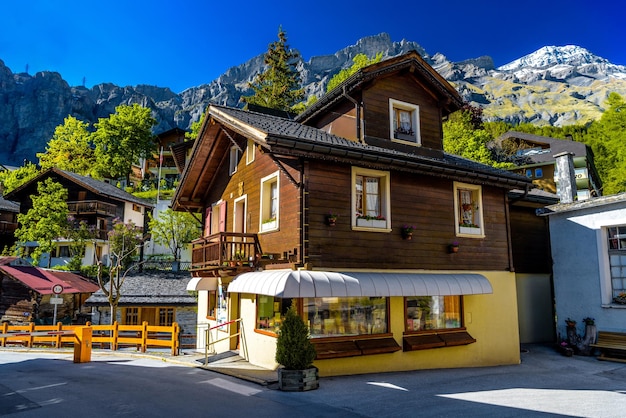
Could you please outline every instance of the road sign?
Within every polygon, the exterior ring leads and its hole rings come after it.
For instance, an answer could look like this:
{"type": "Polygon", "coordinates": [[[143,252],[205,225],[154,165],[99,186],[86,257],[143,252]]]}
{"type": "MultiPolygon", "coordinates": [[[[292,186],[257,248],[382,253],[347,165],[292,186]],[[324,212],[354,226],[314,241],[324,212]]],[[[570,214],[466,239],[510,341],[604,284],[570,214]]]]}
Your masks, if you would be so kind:
{"type": "Polygon", "coordinates": [[[50,304],[56,305],[63,304],[63,298],[59,297],[51,297],[50,300],[50,304]]]}
{"type": "Polygon", "coordinates": [[[57,295],[62,293],[63,291],[63,286],[60,284],[55,284],[52,288],[53,293],[57,295]]]}

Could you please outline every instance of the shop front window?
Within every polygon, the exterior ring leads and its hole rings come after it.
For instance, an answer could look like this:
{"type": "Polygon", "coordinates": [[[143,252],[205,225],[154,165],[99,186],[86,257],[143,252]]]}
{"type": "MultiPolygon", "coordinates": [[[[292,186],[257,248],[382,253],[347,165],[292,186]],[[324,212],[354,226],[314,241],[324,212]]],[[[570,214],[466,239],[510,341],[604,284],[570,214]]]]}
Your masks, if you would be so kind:
{"type": "Polygon", "coordinates": [[[388,308],[387,298],[363,297],[342,298],[334,297],[327,297],[323,298],[303,298],[303,316],[309,327],[311,338],[381,334],[388,333],[388,308]]]}
{"type": "Polygon", "coordinates": [[[283,319],[292,302],[291,299],[278,298],[273,296],[257,295],[257,308],[256,329],[273,333],[278,334],[279,329],[283,319]]]}
{"type": "Polygon", "coordinates": [[[406,297],[406,331],[420,331],[450,329],[458,328],[462,327],[461,306],[461,297],[457,295],[455,296],[422,296],[406,297]]]}

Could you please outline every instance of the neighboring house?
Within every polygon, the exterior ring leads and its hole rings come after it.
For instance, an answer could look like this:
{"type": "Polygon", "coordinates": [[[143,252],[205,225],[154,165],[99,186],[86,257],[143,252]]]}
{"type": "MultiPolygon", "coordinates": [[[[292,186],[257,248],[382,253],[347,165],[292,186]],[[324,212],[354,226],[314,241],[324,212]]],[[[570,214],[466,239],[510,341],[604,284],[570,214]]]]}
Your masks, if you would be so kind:
{"type": "Polygon", "coordinates": [[[7,200],[0,196],[0,252],[6,248],[10,248],[15,242],[14,234],[18,225],[17,220],[17,216],[19,213],[19,204],[7,200]]]}
{"type": "Polygon", "coordinates": [[[14,325],[25,324],[32,322],[39,324],[52,324],[54,307],[50,302],[51,297],[62,298],[62,303],[57,305],[57,321],[66,324],[84,322],[80,319],[85,317],[82,309],[87,298],[100,287],[91,281],[71,272],[51,270],[31,266],[24,260],[14,257],[0,257],[0,321],[6,321],[14,325]],[[55,294],[55,290],[61,290],[60,294],[55,294]],[[55,284],[60,287],[55,289],[55,284]]]}
{"type": "MultiPolygon", "coordinates": [[[[594,318],[597,329],[605,331],[626,332],[626,304],[620,303],[621,299],[614,300],[622,293],[626,293],[626,193],[593,198],[583,201],[575,201],[576,187],[564,189],[561,199],[562,203],[547,207],[539,213],[548,219],[550,232],[557,330],[560,339],[566,339],[566,319],[570,318],[583,326],[583,318],[588,317],[594,318]]],[[[558,157],[567,160],[571,161],[571,155],[566,154],[558,157]]]]}
{"type": "Polygon", "coordinates": [[[137,165],[133,165],[133,180],[137,182],[141,182],[146,179],[156,182],[156,179],[161,179],[160,187],[170,189],[174,188],[179,176],[179,172],[176,166],[173,153],[170,147],[185,142],[185,137],[186,131],[176,127],[155,136],[155,140],[157,152],[153,157],[148,159],[142,158],[137,165]]]}
{"type": "MultiPolygon", "coordinates": [[[[121,297],[119,301],[116,320],[121,324],[128,325],[137,325],[147,321],[149,325],[168,326],[177,321],[181,329],[181,333],[195,335],[197,314],[196,312],[197,300],[195,296],[186,290],[187,284],[191,280],[188,273],[183,273],[146,271],[141,273],[130,273],[124,280],[121,290],[121,297]]],[[[110,324],[110,307],[109,300],[100,289],[86,301],[86,306],[93,307],[92,322],[96,324],[110,324]]]]}
{"type": "MultiPolygon", "coordinates": [[[[252,364],[275,369],[275,341],[285,310],[293,303],[306,321],[317,350],[316,366],[326,375],[422,369],[517,364],[520,360],[516,287],[507,194],[512,189],[529,190],[532,181],[522,176],[444,153],[442,141],[442,119],[463,106],[456,90],[414,51],[361,69],[294,120],[211,104],[172,202],[173,209],[192,212],[204,218],[204,237],[194,243],[190,289],[198,291],[198,329],[241,318],[241,326],[227,326],[211,332],[212,349],[219,353],[241,346],[252,364]]],[[[204,348],[204,333],[199,331],[198,348],[204,348]]]]}
{"type": "MultiPolygon", "coordinates": [[[[88,243],[82,263],[84,265],[93,265],[100,261],[107,265],[109,261],[108,232],[112,230],[114,220],[119,219],[126,223],[131,221],[137,226],[145,229],[147,225],[147,212],[152,210],[153,206],[150,202],[136,197],[108,183],[91,178],[55,168],[51,168],[7,194],[5,198],[20,203],[20,213],[27,213],[32,207],[31,196],[37,194],[37,184],[50,177],[68,190],[68,205],[69,213],[76,225],[83,220],[93,230],[95,238],[92,242],[88,243]]],[[[42,266],[54,266],[66,264],[71,258],[68,239],[59,238],[53,253],[42,258],[38,264],[42,266]]],[[[36,243],[24,243],[28,245],[36,245],[36,243]]]]}
{"type": "Polygon", "coordinates": [[[515,156],[517,167],[511,170],[532,179],[536,186],[545,191],[556,194],[556,179],[558,175],[555,171],[555,155],[565,152],[573,153],[574,166],[576,171],[576,183],[578,192],[577,199],[582,200],[602,195],[602,183],[595,166],[593,152],[588,145],[568,139],[559,139],[513,131],[509,131],[495,140],[495,144],[500,147],[504,146],[508,148],[514,147],[518,150],[515,156]]]}

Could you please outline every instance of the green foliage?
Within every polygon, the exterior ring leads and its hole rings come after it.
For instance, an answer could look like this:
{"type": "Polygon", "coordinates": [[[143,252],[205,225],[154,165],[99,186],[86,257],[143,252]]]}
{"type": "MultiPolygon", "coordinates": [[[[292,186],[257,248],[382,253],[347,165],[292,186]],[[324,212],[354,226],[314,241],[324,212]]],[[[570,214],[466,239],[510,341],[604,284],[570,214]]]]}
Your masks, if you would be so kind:
{"type": "Polygon", "coordinates": [[[89,124],[81,121],[69,115],[64,121],[64,124],[57,126],[52,139],[48,142],[45,153],[36,153],[41,167],[44,170],[54,167],[82,175],[86,175],[90,173],[94,165],[95,161],[94,151],[91,145],[91,135],[88,130],[89,124]]]}
{"type": "Polygon", "coordinates": [[[282,365],[289,370],[300,370],[308,368],[312,365],[316,355],[315,348],[311,342],[309,336],[309,330],[303,319],[298,314],[294,303],[286,313],[284,320],[280,327],[280,329],[276,344],[276,362],[282,365]]]}
{"type": "Polygon", "coordinates": [[[68,192],[62,185],[49,178],[43,182],[39,182],[37,186],[37,194],[31,196],[32,204],[32,208],[25,213],[18,215],[19,228],[15,231],[15,237],[20,242],[36,241],[38,245],[32,254],[33,264],[37,265],[42,254],[52,252],[54,241],[60,237],[64,237],[68,229],[68,213],[67,200],[68,192]]]}
{"type": "Polygon", "coordinates": [[[482,124],[478,122],[476,113],[468,109],[463,109],[452,114],[448,120],[443,125],[443,130],[444,136],[443,140],[444,150],[449,153],[492,166],[500,168],[504,168],[510,166],[510,164],[496,161],[491,151],[487,145],[493,139],[488,132],[480,127],[482,124]]]}
{"type": "Polygon", "coordinates": [[[191,126],[191,132],[186,132],[184,137],[188,140],[194,140],[198,137],[201,128],[207,115],[208,109],[203,112],[203,113],[198,121],[192,123],[191,126]]]}
{"type": "Polygon", "coordinates": [[[583,141],[591,147],[594,153],[596,167],[603,182],[603,195],[626,192],[626,102],[618,93],[611,93],[606,102],[607,108],[600,119],[592,123],[588,130],[588,134],[583,137],[583,141]]]}
{"type": "Polygon", "coordinates": [[[40,174],[40,170],[38,170],[36,165],[28,162],[24,166],[12,171],[7,170],[0,172],[0,183],[3,187],[4,193],[8,193],[34,178],[40,174]]]}
{"type": "Polygon", "coordinates": [[[307,108],[311,106],[318,101],[318,99],[316,95],[310,95],[307,101],[298,103],[297,104],[293,106],[291,110],[297,114],[301,113],[307,108]]]}
{"type": "Polygon", "coordinates": [[[155,219],[150,213],[149,227],[151,232],[151,236],[155,243],[162,245],[167,245],[176,261],[180,260],[180,256],[181,250],[184,246],[200,236],[199,222],[191,215],[187,213],[175,211],[169,208],[165,211],[160,213],[159,217],[155,219]]]}
{"type": "Polygon", "coordinates": [[[353,65],[349,68],[343,69],[338,73],[333,76],[329,81],[327,85],[326,91],[329,92],[358,71],[358,70],[362,68],[381,61],[384,53],[380,52],[375,55],[377,56],[370,59],[366,55],[361,53],[356,55],[353,59],[353,65]]]}
{"type": "Polygon", "coordinates": [[[113,178],[127,178],[131,172],[132,164],[140,158],[152,157],[156,149],[152,133],[152,128],[157,122],[151,115],[150,109],[142,107],[137,104],[131,106],[123,105],[116,107],[116,112],[107,118],[102,118],[95,124],[96,130],[93,135],[93,142],[95,146],[95,154],[96,160],[95,171],[98,176],[113,178]]]}
{"type": "Polygon", "coordinates": [[[244,96],[240,99],[246,103],[286,111],[290,111],[292,106],[302,100],[305,91],[300,87],[300,76],[295,66],[295,62],[299,55],[297,51],[288,48],[286,34],[280,26],[278,34],[278,40],[270,44],[264,60],[266,66],[265,70],[258,74],[249,86],[253,90],[254,94],[250,96],[244,96]]]}

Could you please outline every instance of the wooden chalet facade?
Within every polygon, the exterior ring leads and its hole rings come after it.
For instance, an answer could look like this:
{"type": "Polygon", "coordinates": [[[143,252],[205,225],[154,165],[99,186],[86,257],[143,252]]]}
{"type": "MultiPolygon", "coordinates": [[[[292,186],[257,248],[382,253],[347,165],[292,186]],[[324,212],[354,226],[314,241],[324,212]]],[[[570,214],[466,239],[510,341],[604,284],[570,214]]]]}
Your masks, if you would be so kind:
{"type": "MultiPolygon", "coordinates": [[[[150,202],[136,197],[108,183],[57,168],[51,168],[9,193],[4,197],[20,204],[20,213],[27,213],[32,207],[31,196],[37,194],[38,183],[51,178],[68,190],[68,212],[77,226],[83,220],[95,234],[95,241],[88,244],[83,260],[82,265],[95,265],[99,260],[108,265],[108,232],[112,230],[115,218],[127,222],[132,221],[136,226],[143,228],[147,226],[147,212],[152,210],[153,206],[150,202]]],[[[71,258],[68,240],[60,237],[54,252],[39,262],[42,266],[53,266],[67,263],[71,258]]],[[[27,247],[37,243],[25,243],[27,247]]]]}
{"type": "MultiPolygon", "coordinates": [[[[532,183],[524,177],[444,153],[442,141],[442,119],[463,105],[457,92],[414,51],[362,69],[293,120],[221,106],[211,106],[173,199],[172,208],[202,215],[205,236],[194,243],[190,289],[199,291],[198,325],[208,327],[241,318],[249,362],[274,369],[275,338],[283,313],[294,302],[309,325],[321,375],[519,363],[519,340],[507,192],[512,189],[528,189],[532,183]]],[[[234,348],[240,343],[235,338],[211,346],[219,352],[234,348]]],[[[235,326],[222,327],[209,340],[238,332],[235,326]]],[[[198,348],[204,348],[203,332],[199,332],[198,348]]]]}

